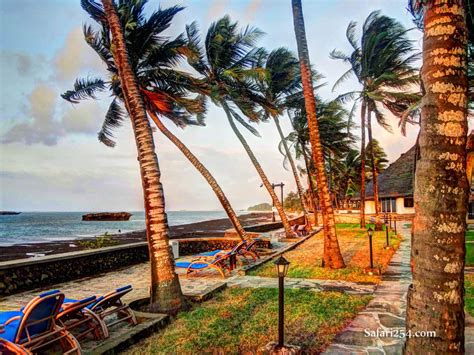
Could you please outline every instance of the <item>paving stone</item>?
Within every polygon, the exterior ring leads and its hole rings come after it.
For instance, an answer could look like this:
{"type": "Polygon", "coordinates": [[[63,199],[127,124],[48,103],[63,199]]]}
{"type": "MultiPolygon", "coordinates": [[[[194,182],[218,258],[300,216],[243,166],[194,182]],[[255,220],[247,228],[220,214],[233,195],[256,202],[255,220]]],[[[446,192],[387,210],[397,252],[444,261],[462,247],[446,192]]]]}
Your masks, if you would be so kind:
{"type": "Polygon", "coordinates": [[[388,314],[382,314],[379,314],[378,318],[379,318],[381,325],[385,326],[387,328],[404,328],[405,326],[405,319],[388,314]]]}

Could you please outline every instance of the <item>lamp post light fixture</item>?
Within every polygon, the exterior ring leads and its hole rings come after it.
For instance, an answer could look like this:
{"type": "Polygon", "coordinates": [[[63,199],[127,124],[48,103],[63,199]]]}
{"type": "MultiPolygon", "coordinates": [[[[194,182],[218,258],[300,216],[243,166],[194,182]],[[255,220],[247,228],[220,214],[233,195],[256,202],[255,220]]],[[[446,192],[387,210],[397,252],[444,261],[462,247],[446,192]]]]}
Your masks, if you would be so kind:
{"type": "Polygon", "coordinates": [[[276,266],[279,284],[279,306],[278,329],[278,346],[280,349],[284,347],[284,279],[287,275],[290,263],[281,255],[275,262],[275,266],[276,266]]]}
{"type": "Polygon", "coordinates": [[[369,244],[370,262],[370,268],[373,269],[373,259],[372,242],[372,238],[374,230],[370,227],[369,227],[367,231],[367,232],[369,239],[369,244]]]}

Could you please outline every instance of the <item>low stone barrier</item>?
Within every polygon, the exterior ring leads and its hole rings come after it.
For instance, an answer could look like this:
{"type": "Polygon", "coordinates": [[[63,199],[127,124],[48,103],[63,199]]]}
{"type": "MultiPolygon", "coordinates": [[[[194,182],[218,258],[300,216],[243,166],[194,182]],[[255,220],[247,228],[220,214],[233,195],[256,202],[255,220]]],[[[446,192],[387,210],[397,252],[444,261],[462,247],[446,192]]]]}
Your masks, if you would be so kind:
{"type": "MultiPolygon", "coordinates": [[[[59,283],[94,275],[147,261],[148,257],[148,247],[146,242],[137,243],[73,252],[52,255],[48,256],[0,262],[0,296],[12,294],[41,287],[46,287],[59,283]]],[[[195,238],[191,239],[178,239],[180,255],[190,255],[216,249],[230,249],[239,242],[239,238],[195,238]]],[[[257,243],[257,247],[270,248],[269,240],[263,239],[257,243]]]]}

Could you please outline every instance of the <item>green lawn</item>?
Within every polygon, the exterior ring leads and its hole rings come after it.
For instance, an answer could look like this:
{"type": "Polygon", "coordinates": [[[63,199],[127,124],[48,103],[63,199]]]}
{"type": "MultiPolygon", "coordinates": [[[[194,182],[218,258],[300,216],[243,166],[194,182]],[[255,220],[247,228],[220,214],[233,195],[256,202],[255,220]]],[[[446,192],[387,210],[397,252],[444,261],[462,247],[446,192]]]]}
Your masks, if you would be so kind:
{"type": "MultiPolygon", "coordinates": [[[[212,299],[187,312],[182,312],[165,330],[146,339],[132,348],[128,353],[137,354],[149,353],[153,354],[164,353],[182,354],[203,353],[235,354],[247,352],[254,353],[261,347],[277,338],[278,289],[248,289],[232,288],[219,293],[212,299]]],[[[302,346],[307,353],[319,353],[334,337],[370,300],[372,296],[353,296],[335,292],[316,292],[305,290],[287,289],[285,293],[285,312],[286,341],[302,346]]]]}
{"type": "Polygon", "coordinates": [[[466,241],[474,241],[474,232],[473,230],[470,230],[466,231],[466,241]]]}
{"type": "Polygon", "coordinates": [[[466,243],[466,266],[474,266],[474,243],[466,243]]]}
{"type": "Polygon", "coordinates": [[[466,311],[472,316],[474,316],[474,274],[466,274],[465,277],[465,299],[464,297],[466,311]]]}
{"type": "MultiPolygon", "coordinates": [[[[285,257],[290,263],[288,277],[297,278],[323,279],[342,280],[355,282],[380,283],[381,275],[372,275],[365,271],[370,266],[369,257],[369,246],[367,233],[365,229],[360,229],[358,224],[337,224],[337,228],[338,240],[343,258],[346,264],[346,268],[335,270],[321,267],[324,245],[323,234],[321,232],[306,241],[295,249],[284,253],[285,257]]],[[[393,255],[395,250],[399,247],[401,239],[391,232],[389,237],[391,248],[385,250],[386,242],[386,231],[379,231],[374,233],[373,238],[373,247],[374,267],[379,268],[382,272],[385,270],[393,255]]],[[[252,276],[276,277],[275,267],[273,262],[268,262],[247,273],[252,276]]]]}

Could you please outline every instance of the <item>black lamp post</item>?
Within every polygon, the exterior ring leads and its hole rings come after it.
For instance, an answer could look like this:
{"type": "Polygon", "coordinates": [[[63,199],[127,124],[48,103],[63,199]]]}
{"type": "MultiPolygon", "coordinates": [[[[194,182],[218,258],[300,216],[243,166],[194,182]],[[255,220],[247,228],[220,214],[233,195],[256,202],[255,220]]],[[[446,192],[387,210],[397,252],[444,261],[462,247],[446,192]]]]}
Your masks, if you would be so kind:
{"type": "Polygon", "coordinates": [[[387,224],[385,224],[386,238],[386,247],[388,248],[390,246],[389,237],[389,225],[387,224]]]}
{"type": "Polygon", "coordinates": [[[394,229],[396,235],[397,233],[397,219],[398,218],[394,217],[394,229]]]}
{"type": "Polygon", "coordinates": [[[374,230],[370,227],[369,227],[367,231],[367,232],[369,239],[369,243],[370,261],[370,268],[373,269],[373,259],[372,242],[372,238],[374,230]]]}
{"type": "Polygon", "coordinates": [[[286,277],[289,267],[289,262],[281,255],[275,262],[276,267],[278,276],[279,284],[279,307],[278,330],[278,347],[283,349],[284,343],[284,278],[286,277]]]}

